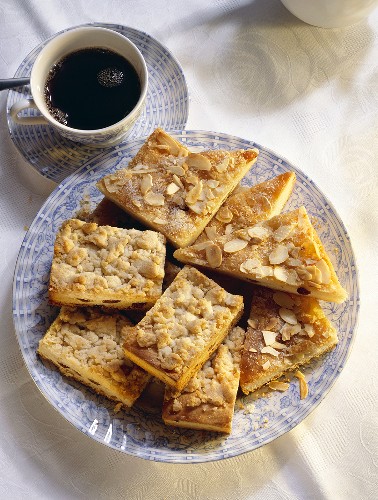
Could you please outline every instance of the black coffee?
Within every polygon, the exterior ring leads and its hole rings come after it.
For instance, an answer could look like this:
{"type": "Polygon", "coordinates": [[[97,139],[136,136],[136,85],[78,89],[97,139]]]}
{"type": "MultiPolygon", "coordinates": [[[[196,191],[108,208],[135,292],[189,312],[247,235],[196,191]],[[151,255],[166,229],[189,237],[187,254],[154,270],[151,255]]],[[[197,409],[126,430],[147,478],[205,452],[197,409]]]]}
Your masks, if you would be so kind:
{"type": "Polygon", "coordinates": [[[51,70],[45,86],[45,99],[50,112],[57,121],[72,128],[88,130],[100,129],[111,125],[123,119],[135,106],[141,94],[141,86],[139,78],[132,64],[120,55],[107,49],[99,48],[88,48],[71,53],[56,64],[51,70]]]}

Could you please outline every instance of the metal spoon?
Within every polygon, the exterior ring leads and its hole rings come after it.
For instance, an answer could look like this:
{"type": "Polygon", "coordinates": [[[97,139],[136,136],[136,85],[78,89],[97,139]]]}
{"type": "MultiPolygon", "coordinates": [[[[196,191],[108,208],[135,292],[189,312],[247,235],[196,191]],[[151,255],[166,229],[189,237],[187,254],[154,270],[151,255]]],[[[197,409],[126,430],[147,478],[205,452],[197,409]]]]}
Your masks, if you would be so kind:
{"type": "Polygon", "coordinates": [[[11,79],[0,79],[0,91],[17,87],[28,85],[30,82],[30,78],[13,78],[11,79]]]}

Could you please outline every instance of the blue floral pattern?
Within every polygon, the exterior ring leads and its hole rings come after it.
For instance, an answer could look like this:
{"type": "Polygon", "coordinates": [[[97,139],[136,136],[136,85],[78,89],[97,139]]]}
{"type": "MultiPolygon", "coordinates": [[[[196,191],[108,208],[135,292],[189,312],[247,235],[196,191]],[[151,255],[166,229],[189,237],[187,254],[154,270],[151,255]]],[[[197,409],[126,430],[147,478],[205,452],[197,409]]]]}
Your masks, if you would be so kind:
{"type": "Polygon", "coordinates": [[[280,436],[301,422],[317,405],[328,392],[345,365],[355,333],[359,307],[359,293],[356,264],[350,241],[344,225],[330,203],[310,179],[287,161],[267,149],[252,142],[224,134],[199,131],[183,131],[174,135],[193,150],[220,148],[232,149],[258,147],[261,155],[242,183],[252,185],[289,170],[297,174],[297,183],[288,208],[295,208],[303,204],[314,219],[320,221],[318,232],[325,246],[333,258],[338,275],[350,297],[342,304],[323,304],[330,319],[337,328],[340,341],[336,348],[321,359],[315,361],[304,369],[309,388],[309,397],[300,401],[298,386],[294,381],[286,393],[273,392],[270,396],[255,399],[250,395],[237,400],[232,433],[228,436],[164,426],[159,415],[147,413],[137,406],[129,410],[114,414],[114,404],[83,386],[64,377],[48,363],[43,364],[36,354],[38,342],[57,313],[57,309],[50,306],[47,300],[48,278],[56,230],[64,220],[75,215],[85,194],[89,196],[94,204],[102,198],[94,183],[105,175],[125,166],[130,158],[135,155],[143,143],[142,139],[122,144],[99,155],[63,181],[50,196],[37,215],[23,241],[15,269],[13,300],[13,311],[16,334],[25,362],[34,381],[51,404],[74,426],[97,441],[125,453],[150,460],[169,462],[201,462],[223,459],[256,449],[280,436]]]}

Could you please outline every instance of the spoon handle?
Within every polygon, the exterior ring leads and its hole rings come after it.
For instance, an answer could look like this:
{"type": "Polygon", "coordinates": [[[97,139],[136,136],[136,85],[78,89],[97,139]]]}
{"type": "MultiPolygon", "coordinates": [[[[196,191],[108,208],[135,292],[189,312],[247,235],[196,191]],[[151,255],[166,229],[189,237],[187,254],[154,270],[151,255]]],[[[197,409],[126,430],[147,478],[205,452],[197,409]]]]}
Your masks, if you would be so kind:
{"type": "Polygon", "coordinates": [[[30,83],[30,78],[13,78],[11,79],[0,79],[0,92],[1,90],[10,89],[16,87],[27,85],[30,83]]]}

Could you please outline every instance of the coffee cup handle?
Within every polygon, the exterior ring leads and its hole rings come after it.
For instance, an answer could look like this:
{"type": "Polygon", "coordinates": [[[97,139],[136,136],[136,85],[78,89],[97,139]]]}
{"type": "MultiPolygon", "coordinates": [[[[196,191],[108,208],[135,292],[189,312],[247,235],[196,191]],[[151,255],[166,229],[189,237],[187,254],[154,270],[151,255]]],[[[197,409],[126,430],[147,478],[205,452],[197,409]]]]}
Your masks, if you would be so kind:
{"type": "Polygon", "coordinates": [[[28,99],[24,98],[17,102],[12,105],[10,109],[10,115],[14,122],[21,125],[41,125],[41,124],[45,125],[49,123],[48,120],[41,115],[37,116],[18,116],[22,111],[28,109],[38,109],[33,99],[28,99]]]}

